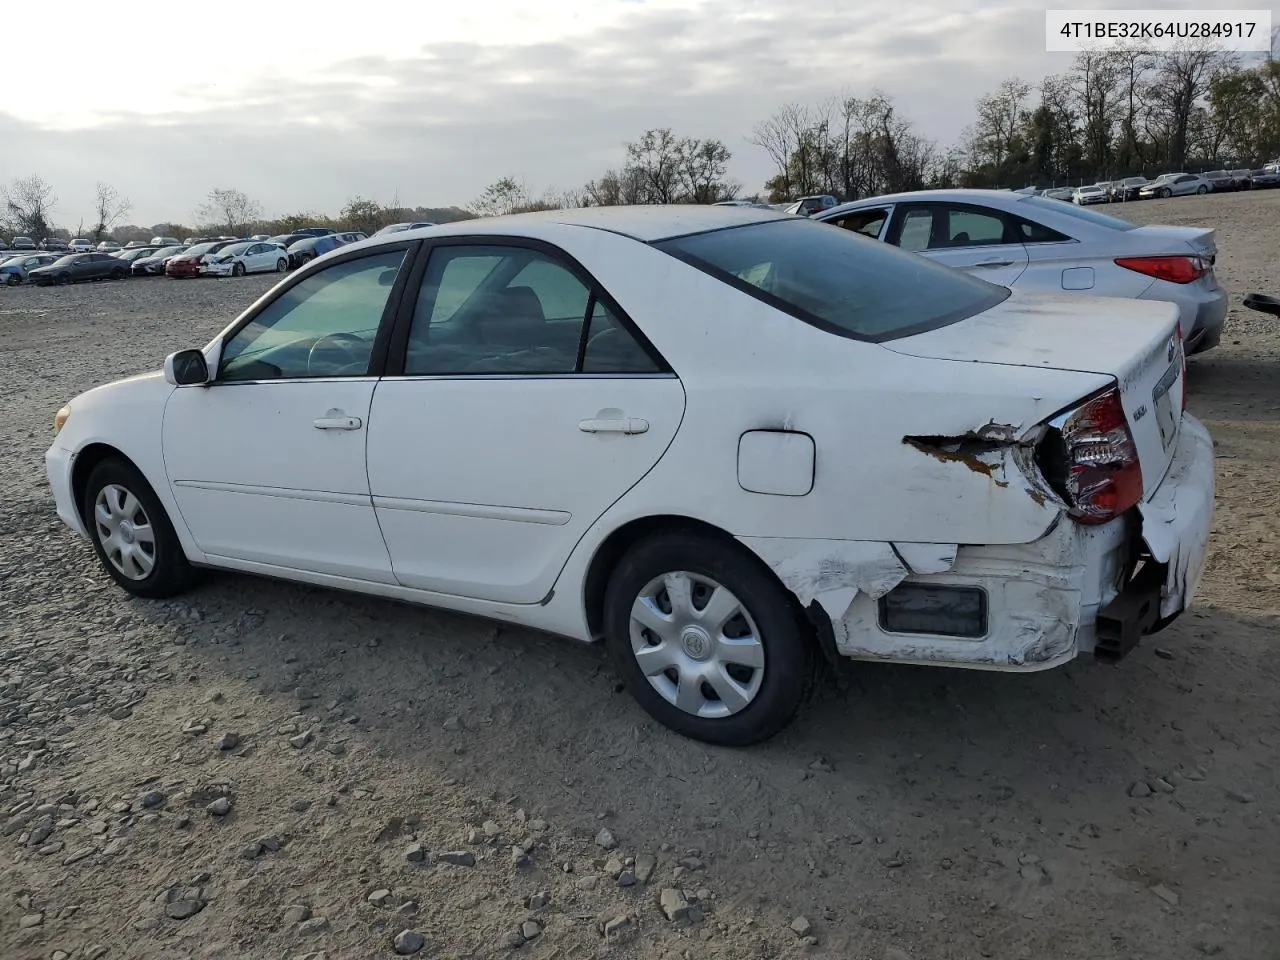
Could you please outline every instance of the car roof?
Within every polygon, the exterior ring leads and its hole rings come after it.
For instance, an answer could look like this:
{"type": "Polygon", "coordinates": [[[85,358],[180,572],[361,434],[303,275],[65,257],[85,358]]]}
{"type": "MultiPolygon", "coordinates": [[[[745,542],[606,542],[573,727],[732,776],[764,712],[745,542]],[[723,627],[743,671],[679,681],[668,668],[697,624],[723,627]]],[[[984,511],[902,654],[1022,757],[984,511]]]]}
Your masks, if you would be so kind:
{"type": "Polygon", "coordinates": [[[862,207],[904,202],[974,202],[994,206],[1011,207],[1028,199],[1032,195],[1006,190],[957,188],[913,191],[871,197],[845,203],[818,213],[814,219],[824,220],[844,212],[858,209],[862,207]]]}
{"type": "Polygon", "coordinates": [[[401,242],[408,235],[438,236],[454,234],[507,234],[517,236],[535,236],[548,226],[575,226],[605,230],[647,243],[689,234],[771,220],[796,219],[775,211],[757,208],[688,204],[668,204],[578,208],[477,218],[422,228],[394,235],[394,239],[384,236],[378,241],[401,242]]]}

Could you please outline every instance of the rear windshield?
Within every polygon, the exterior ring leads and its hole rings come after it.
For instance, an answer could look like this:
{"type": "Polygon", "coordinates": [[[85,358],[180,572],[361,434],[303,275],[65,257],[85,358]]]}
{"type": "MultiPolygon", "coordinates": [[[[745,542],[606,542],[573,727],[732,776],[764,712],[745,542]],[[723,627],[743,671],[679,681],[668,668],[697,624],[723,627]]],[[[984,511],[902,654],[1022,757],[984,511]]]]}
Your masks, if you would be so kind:
{"type": "Polygon", "coordinates": [[[1136,229],[1137,224],[1084,207],[1073,206],[1032,196],[1024,199],[1020,203],[1030,204],[1033,208],[1042,208],[1115,230],[1126,231],[1136,229]]]}
{"type": "Polygon", "coordinates": [[[787,219],[716,230],[657,242],[653,246],[779,309],[827,331],[855,339],[881,341],[908,336],[959,321],[988,309],[1010,296],[1008,290],[892,246],[825,223],[787,219]]]}

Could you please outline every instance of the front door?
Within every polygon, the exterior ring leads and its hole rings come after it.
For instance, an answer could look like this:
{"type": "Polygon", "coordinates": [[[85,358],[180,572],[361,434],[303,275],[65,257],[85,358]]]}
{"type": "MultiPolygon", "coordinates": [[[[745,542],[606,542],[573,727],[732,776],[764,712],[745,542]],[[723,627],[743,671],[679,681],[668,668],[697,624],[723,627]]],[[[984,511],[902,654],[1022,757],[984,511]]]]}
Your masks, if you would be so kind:
{"type": "Polygon", "coordinates": [[[403,248],[340,261],[290,286],[230,335],[222,348],[216,379],[210,386],[176,388],[166,407],[163,432],[165,466],[179,510],[200,549],[215,557],[392,584],[389,558],[371,504],[364,454],[376,377],[369,375],[374,342],[389,308],[390,292],[406,252],[403,248]]]}
{"type": "Polygon", "coordinates": [[[1028,255],[1012,224],[997,211],[961,204],[947,203],[908,204],[896,210],[887,238],[891,243],[949,266],[964,270],[983,280],[1004,286],[1012,286],[1026,269],[1028,255]]]}
{"type": "Polygon", "coordinates": [[[683,386],[594,282],[553,249],[520,244],[450,242],[431,251],[405,342],[396,348],[374,396],[368,447],[368,469],[373,501],[400,584],[443,594],[514,603],[535,603],[546,598],[571,551],[590,525],[655,465],[675,435],[684,410],[683,386]]]}

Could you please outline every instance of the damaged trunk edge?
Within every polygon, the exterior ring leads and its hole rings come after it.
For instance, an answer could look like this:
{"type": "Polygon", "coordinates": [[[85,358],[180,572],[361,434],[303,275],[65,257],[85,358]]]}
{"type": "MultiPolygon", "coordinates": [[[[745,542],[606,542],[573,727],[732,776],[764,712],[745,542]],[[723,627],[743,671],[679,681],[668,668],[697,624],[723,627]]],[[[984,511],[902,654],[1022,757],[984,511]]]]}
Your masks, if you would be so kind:
{"type": "Polygon", "coordinates": [[[1008,476],[1007,461],[1011,458],[1027,495],[1039,506],[1050,504],[1066,510],[1066,505],[1044,478],[1036,462],[1036,449],[1048,429],[1041,424],[1023,434],[1018,425],[1000,424],[992,420],[976,429],[953,435],[909,435],[903,437],[903,443],[943,463],[957,463],[991,480],[999,488],[1009,488],[1011,481],[1008,476]]]}

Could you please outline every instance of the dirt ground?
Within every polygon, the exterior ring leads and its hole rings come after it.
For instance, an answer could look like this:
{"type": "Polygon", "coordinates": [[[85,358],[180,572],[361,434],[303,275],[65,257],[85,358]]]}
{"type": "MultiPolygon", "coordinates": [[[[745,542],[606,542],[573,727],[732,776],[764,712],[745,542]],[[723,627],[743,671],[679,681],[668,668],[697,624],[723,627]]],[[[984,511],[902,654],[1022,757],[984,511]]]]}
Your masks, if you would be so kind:
{"type": "Polygon", "coordinates": [[[0,291],[0,954],[5,960],[121,958],[366,958],[395,956],[398,933],[420,934],[423,957],[775,958],[802,955],[853,960],[1280,958],[1280,708],[1275,640],[1280,609],[1280,323],[1239,306],[1248,291],[1280,292],[1280,191],[1130,204],[1122,212],[1136,221],[1215,225],[1232,309],[1223,345],[1192,362],[1191,409],[1209,423],[1218,447],[1218,511],[1208,566],[1194,610],[1115,667],[1086,661],[1027,677],[918,667],[854,666],[844,687],[828,680],[794,726],[764,747],[732,752],[686,741],[651,722],[618,686],[601,650],[450,614],[240,576],[211,575],[195,592],[169,603],[128,600],[54,514],[42,467],[54,410],[81,389],[159,365],[167,351],[201,344],[275,280],[153,281],[0,291]],[[684,891],[679,921],[668,920],[659,901],[664,888],[684,891]]]}

